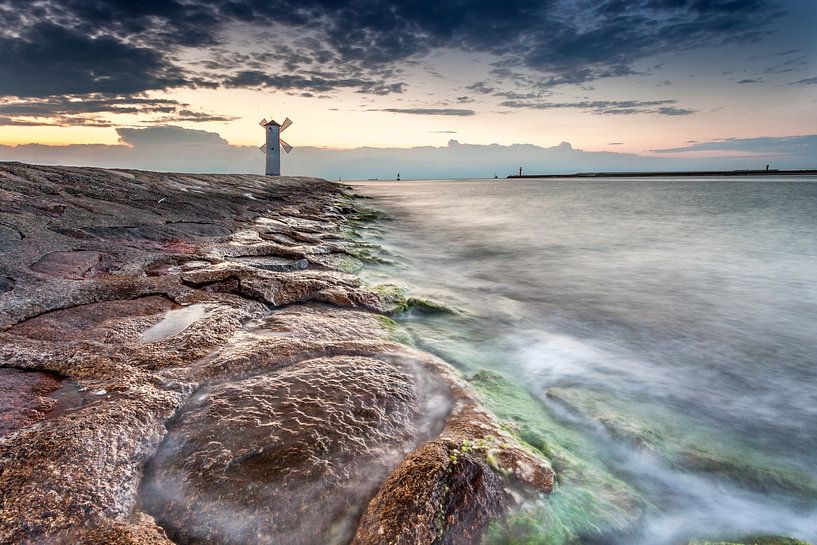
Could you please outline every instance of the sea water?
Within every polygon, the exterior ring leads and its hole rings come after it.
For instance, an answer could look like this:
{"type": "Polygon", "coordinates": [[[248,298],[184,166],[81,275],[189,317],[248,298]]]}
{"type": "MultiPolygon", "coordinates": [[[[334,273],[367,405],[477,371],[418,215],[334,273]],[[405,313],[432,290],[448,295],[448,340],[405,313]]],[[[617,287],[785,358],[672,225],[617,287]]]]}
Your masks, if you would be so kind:
{"type": "Polygon", "coordinates": [[[606,472],[633,487],[648,505],[634,526],[607,531],[602,524],[590,538],[601,542],[658,545],[735,532],[776,533],[817,541],[817,498],[811,494],[817,469],[817,177],[739,178],[456,180],[354,183],[355,192],[374,198],[360,203],[382,211],[388,218],[363,236],[383,246],[381,257],[394,263],[367,267],[362,274],[368,282],[399,282],[416,294],[432,297],[458,310],[453,317],[408,313],[401,320],[422,347],[446,357],[468,377],[488,367],[533,395],[549,415],[589,441],[606,472]]]}

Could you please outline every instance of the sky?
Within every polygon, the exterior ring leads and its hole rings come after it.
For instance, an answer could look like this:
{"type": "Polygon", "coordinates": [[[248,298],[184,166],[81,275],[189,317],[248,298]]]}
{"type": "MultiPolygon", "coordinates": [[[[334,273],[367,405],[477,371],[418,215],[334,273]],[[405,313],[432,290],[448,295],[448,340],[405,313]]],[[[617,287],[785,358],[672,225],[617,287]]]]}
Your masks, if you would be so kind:
{"type": "Polygon", "coordinates": [[[523,165],[528,172],[550,173],[601,170],[817,167],[817,1],[811,0],[467,0],[429,2],[369,0],[231,0],[211,3],[192,0],[0,0],[0,160],[189,171],[261,172],[263,167],[261,118],[295,121],[283,136],[296,149],[282,161],[284,173],[350,178],[391,177],[399,170],[406,177],[502,176],[523,165]]]}

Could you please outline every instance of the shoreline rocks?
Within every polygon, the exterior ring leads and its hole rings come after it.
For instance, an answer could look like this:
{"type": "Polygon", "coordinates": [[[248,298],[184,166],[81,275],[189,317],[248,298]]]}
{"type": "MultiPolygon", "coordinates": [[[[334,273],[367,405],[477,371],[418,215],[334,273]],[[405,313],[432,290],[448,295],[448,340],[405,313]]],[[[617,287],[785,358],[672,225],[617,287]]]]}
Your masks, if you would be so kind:
{"type": "Polygon", "coordinates": [[[343,236],[370,216],[355,209],[338,185],[311,178],[175,174],[0,163],[0,217],[6,239],[0,251],[0,380],[24,391],[21,404],[0,409],[9,431],[0,440],[0,542],[109,544],[306,543],[474,543],[486,526],[523,499],[549,493],[555,476],[548,463],[505,431],[453,369],[438,358],[393,342],[395,325],[384,315],[395,311],[394,302],[347,272],[372,255],[343,236]],[[64,383],[72,385],[70,404],[49,398],[64,383]]]}

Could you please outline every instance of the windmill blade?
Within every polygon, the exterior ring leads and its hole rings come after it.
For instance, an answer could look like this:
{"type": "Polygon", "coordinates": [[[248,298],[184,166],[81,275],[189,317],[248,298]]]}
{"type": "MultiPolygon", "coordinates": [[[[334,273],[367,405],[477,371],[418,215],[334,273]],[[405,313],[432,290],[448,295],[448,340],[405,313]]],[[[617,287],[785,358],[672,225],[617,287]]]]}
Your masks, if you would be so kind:
{"type": "Polygon", "coordinates": [[[264,117],[259,123],[260,126],[266,126],[267,122],[267,121],[264,117]]]}
{"type": "Polygon", "coordinates": [[[294,123],[287,117],[283,123],[282,123],[280,131],[282,132],[291,125],[294,123]]]}
{"type": "Polygon", "coordinates": [[[289,153],[292,151],[293,147],[283,140],[281,138],[280,143],[281,147],[287,152],[285,153],[289,153]]]}
{"type": "Polygon", "coordinates": [[[266,154],[266,145],[262,145],[258,147],[261,152],[266,154]]]}

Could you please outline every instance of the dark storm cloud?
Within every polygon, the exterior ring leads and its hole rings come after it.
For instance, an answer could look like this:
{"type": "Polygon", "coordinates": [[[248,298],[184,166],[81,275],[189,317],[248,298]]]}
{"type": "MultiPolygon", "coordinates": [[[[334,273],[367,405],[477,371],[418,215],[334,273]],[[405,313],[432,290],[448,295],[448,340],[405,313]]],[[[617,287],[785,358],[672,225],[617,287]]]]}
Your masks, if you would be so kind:
{"type": "Polygon", "coordinates": [[[680,116],[691,115],[695,113],[695,110],[686,108],[681,108],[669,106],[659,107],[655,112],[662,115],[671,116],[680,116]]]}
{"type": "Polygon", "coordinates": [[[159,52],[149,48],[131,45],[109,36],[90,37],[80,31],[50,23],[38,23],[28,29],[19,37],[0,35],[0,96],[41,97],[52,95],[100,93],[127,94],[188,84],[192,83],[159,52]]]}
{"type": "Polygon", "coordinates": [[[731,152],[743,152],[765,154],[779,154],[805,156],[817,157],[817,134],[804,135],[781,137],[731,138],[705,142],[699,142],[686,146],[680,147],[650,150],[659,153],[676,153],[706,151],[731,152]]]}
{"type": "Polygon", "coordinates": [[[35,121],[24,120],[8,117],[0,116],[0,126],[33,126],[54,125],[50,123],[43,123],[35,121]]]}
{"type": "Polygon", "coordinates": [[[66,96],[20,101],[14,101],[0,102],[0,114],[12,115],[28,117],[41,117],[51,115],[60,116],[103,112],[124,113],[151,113],[155,112],[166,113],[174,112],[180,103],[174,100],[162,99],[153,99],[134,97],[111,97],[103,95],[87,95],[80,98],[64,97],[66,96]]]}
{"type": "Polygon", "coordinates": [[[537,99],[541,98],[547,94],[542,92],[528,92],[506,91],[499,91],[494,93],[493,92],[494,96],[502,97],[511,100],[524,100],[537,99]]]}
{"type": "Polygon", "coordinates": [[[183,146],[207,146],[211,145],[222,146],[227,146],[228,142],[217,133],[202,130],[188,129],[176,126],[157,126],[146,128],[120,128],[116,130],[121,143],[136,147],[141,146],[161,147],[166,145],[183,146]]]}
{"type": "Polygon", "coordinates": [[[778,11],[774,0],[644,0],[637,2],[606,0],[568,4],[544,0],[479,0],[427,3],[412,1],[358,0],[235,0],[220,3],[167,1],[97,0],[4,0],[5,14],[19,30],[19,35],[5,36],[2,51],[22,55],[23,61],[3,60],[5,75],[13,64],[20,70],[16,85],[8,83],[4,94],[31,96],[60,92],[126,92],[187,84],[195,79],[174,69],[170,54],[181,46],[212,47],[224,43],[229,23],[241,23],[283,34],[276,41],[274,33],[257,47],[275,51],[295,37],[314,36],[298,58],[289,55],[291,71],[302,67],[303,62],[322,62],[373,69],[414,58],[441,47],[494,54],[505,67],[524,67],[543,72],[548,85],[585,82],[601,77],[632,74],[635,60],[659,52],[740,40],[755,40],[778,11]],[[64,85],[70,90],[58,90],[46,84],[61,64],[73,74],[64,85]],[[96,72],[88,66],[88,59],[101,59],[101,72],[96,72]],[[35,64],[45,75],[36,77],[35,64]]]}
{"type": "Polygon", "coordinates": [[[99,119],[99,114],[139,114],[143,116],[161,115],[155,122],[163,123],[184,121],[195,122],[232,121],[235,117],[192,111],[187,104],[167,99],[157,99],[135,96],[110,96],[99,94],[22,99],[0,100],[0,116],[7,116],[16,120],[15,125],[42,126],[90,126],[105,127],[114,125],[109,121],[99,119]]]}
{"type": "Polygon", "coordinates": [[[204,112],[199,112],[183,109],[172,115],[161,117],[155,121],[159,123],[184,122],[194,122],[198,123],[209,122],[227,122],[239,119],[239,117],[219,115],[215,115],[204,112]]]}
{"type": "Polygon", "coordinates": [[[319,92],[327,92],[344,88],[349,88],[370,94],[378,95],[403,92],[405,84],[400,82],[388,83],[381,81],[356,78],[338,78],[317,76],[313,75],[307,76],[287,74],[274,75],[259,71],[242,71],[228,79],[224,82],[227,87],[263,87],[286,91],[295,90],[305,90],[319,92]]]}
{"type": "Polygon", "coordinates": [[[421,115],[444,116],[472,116],[477,114],[474,110],[466,109],[436,108],[387,108],[383,109],[371,109],[366,111],[378,111],[404,114],[421,115]]]}
{"type": "Polygon", "coordinates": [[[492,94],[495,90],[495,88],[490,86],[485,82],[477,82],[471,85],[467,86],[466,85],[466,89],[477,93],[484,94],[492,94]]]}
{"type": "Polygon", "coordinates": [[[648,113],[670,116],[688,115],[693,114],[695,110],[670,106],[677,101],[670,100],[640,101],[636,100],[618,101],[590,101],[568,102],[528,102],[516,100],[510,100],[501,102],[501,106],[516,109],[535,109],[539,110],[562,109],[577,109],[601,115],[627,115],[648,113]]]}
{"type": "Polygon", "coordinates": [[[533,88],[534,90],[527,90],[522,92],[511,90],[500,90],[496,88],[499,85],[491,85],[487,82],[481,81],[465,87],[465,89],[481,94],[494,96],[516,101],[521,100],[540,99],[550,94],[550,91],[545,89],[547,85],[541,81],[504,69],[494,69],[494,75],[501,74],[498,78],[500,80],[511,80],[516,86],[528,89],[533,88]]]}

